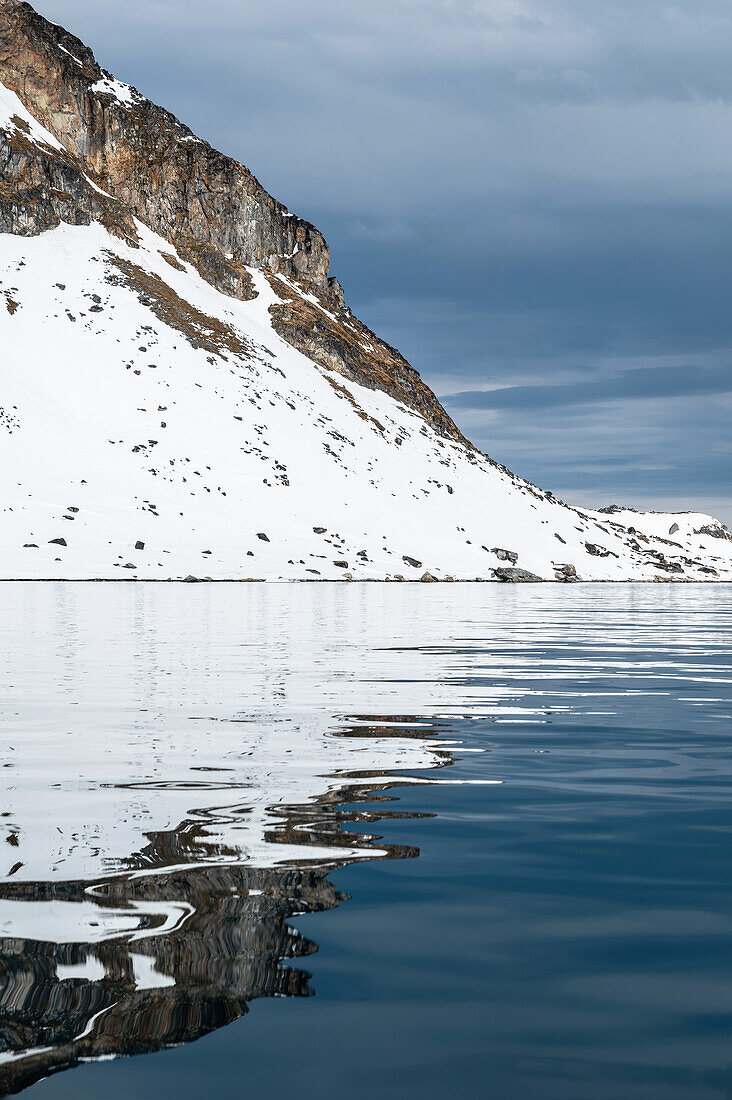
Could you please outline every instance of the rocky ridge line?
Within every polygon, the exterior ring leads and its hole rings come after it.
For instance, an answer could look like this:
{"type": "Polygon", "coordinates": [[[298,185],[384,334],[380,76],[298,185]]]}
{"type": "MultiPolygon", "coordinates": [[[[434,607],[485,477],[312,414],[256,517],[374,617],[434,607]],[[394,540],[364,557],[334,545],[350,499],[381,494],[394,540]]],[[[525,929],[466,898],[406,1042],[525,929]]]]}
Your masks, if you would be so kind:
{"type": "Polygon", "coordinates": [[[65,222],[81,226],[95,220],[131,243],[136,241],[135,218],[165,238],[206,279],[224,293],[245,300],[255,295],[246,266],[261,268],[287,287],[285,304],[273,310],[273,325],[281,336],[319,364],[371,388],[383,390],[421,415],[444,436],[467,442],[417,371],[395,350],[354,317],[344,303],[341,285],[329,274],[330,254],[321,232],[270,196],[248,169],[195,136],[183,123],[99,66],[91,50],[63,28],[46,20],[23,0],[0,0],[0,80],[46,129],[53,140],[39,141],[19,114],[0,133],[0,232],[32,236],[65,222]]]}

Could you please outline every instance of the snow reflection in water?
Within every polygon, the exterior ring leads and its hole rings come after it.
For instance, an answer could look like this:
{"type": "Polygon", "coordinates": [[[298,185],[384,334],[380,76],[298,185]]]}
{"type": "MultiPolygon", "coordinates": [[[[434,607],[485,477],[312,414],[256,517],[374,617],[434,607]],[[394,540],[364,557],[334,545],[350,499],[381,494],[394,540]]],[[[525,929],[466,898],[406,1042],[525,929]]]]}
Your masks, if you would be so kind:
{"type": "MultiPolygon", "coordinates": [[[[414,857],[418,851],[382,844],[378,821],[396,812],[390,789],[396,782],[450,782],[445,766],[476,748],[462,742],[471,722],[547,724],[554,713],[611,714],[618,698],[637,697],[639,713],[665,693],[665,679],[688,678],[688,706],[711,703],[694,695],[693,683],[714,683],[719,630],[708,627],[708,600],[731,602],[722,589],[664,592],[676,631],[660,649],[658,593],[644,611],[647,590],[609,587],[510,591],[483,586],[162,586],[2,585],[0,699],[4,853],[0,863],[0,1086],[6,1091],[21,1089],[51,1072],[85,1060],[146,1051],[191,1040],[242,1015],[254,997],[311,994],[307,972],[282,963],[317,949],[287,923],[294,914],[334,908],[341,900],[327,873],[346,862],[379,857],[414,857]]],[[[508,781],[524,767],[508,755],[495,764],[489,755],[468,781],[487,785],[508,781]]],[[[558,771],[539,782],[564,782],[558,771]]]]}

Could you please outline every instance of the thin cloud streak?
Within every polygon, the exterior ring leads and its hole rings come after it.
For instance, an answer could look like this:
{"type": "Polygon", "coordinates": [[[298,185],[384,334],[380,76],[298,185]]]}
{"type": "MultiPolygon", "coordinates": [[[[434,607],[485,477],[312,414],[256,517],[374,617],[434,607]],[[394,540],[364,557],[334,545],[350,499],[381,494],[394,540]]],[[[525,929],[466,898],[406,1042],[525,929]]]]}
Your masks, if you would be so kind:
{"type": "Polygon", "coordinates": [[[638,368],[620,371],[614,376],[596,381],[579,382],[562,385],[547,385],[503,387],[485,391],[464,391],[447,395],[443,400],[450,408],[528,408],[545,410],[610,401],[621,401],[629,399],[657,399],[660,393],[665,397],[709,395],[732,392],[732,371],[726,366],[718,369],[690,366],[638,368]]]}

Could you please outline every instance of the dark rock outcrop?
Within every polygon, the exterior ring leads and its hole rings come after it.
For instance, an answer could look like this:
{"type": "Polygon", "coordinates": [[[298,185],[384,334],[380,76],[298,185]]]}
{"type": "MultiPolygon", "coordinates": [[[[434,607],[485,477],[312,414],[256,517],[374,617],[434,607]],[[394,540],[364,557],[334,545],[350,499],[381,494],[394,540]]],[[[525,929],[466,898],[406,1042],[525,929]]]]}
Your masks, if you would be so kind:
{"type": "Polygon", "coordinates": [[[713,538],[724,539],[732,542],[732,534],[725,525],[718,524],[716,525],[708,524],[694,531],[695,534],[703,534],[713,538]]]}
{"type": "Polygon", "coordinates": [[[494,570],[494,575],[496,579],[502,582],[515,583],[527,583],[542,582],[542,578],[524,569],[513,567],[499,567],[494,570]]]}

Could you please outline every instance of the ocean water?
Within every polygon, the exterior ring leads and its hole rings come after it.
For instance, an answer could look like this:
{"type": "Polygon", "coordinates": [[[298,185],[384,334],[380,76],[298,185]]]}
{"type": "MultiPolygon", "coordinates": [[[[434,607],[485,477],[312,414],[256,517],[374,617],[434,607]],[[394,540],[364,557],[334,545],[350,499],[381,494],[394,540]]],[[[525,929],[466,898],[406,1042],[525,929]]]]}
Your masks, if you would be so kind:
{"type": "Polygon", "coordinates": [[[263,1096],[383,1098],[490,1097],[494,1100],[708,1100],[732,1097],[732,586],[609,585],[161,585],[0,584],[0,1095],[28,1090],[40,1098],[263,1096]]]}

